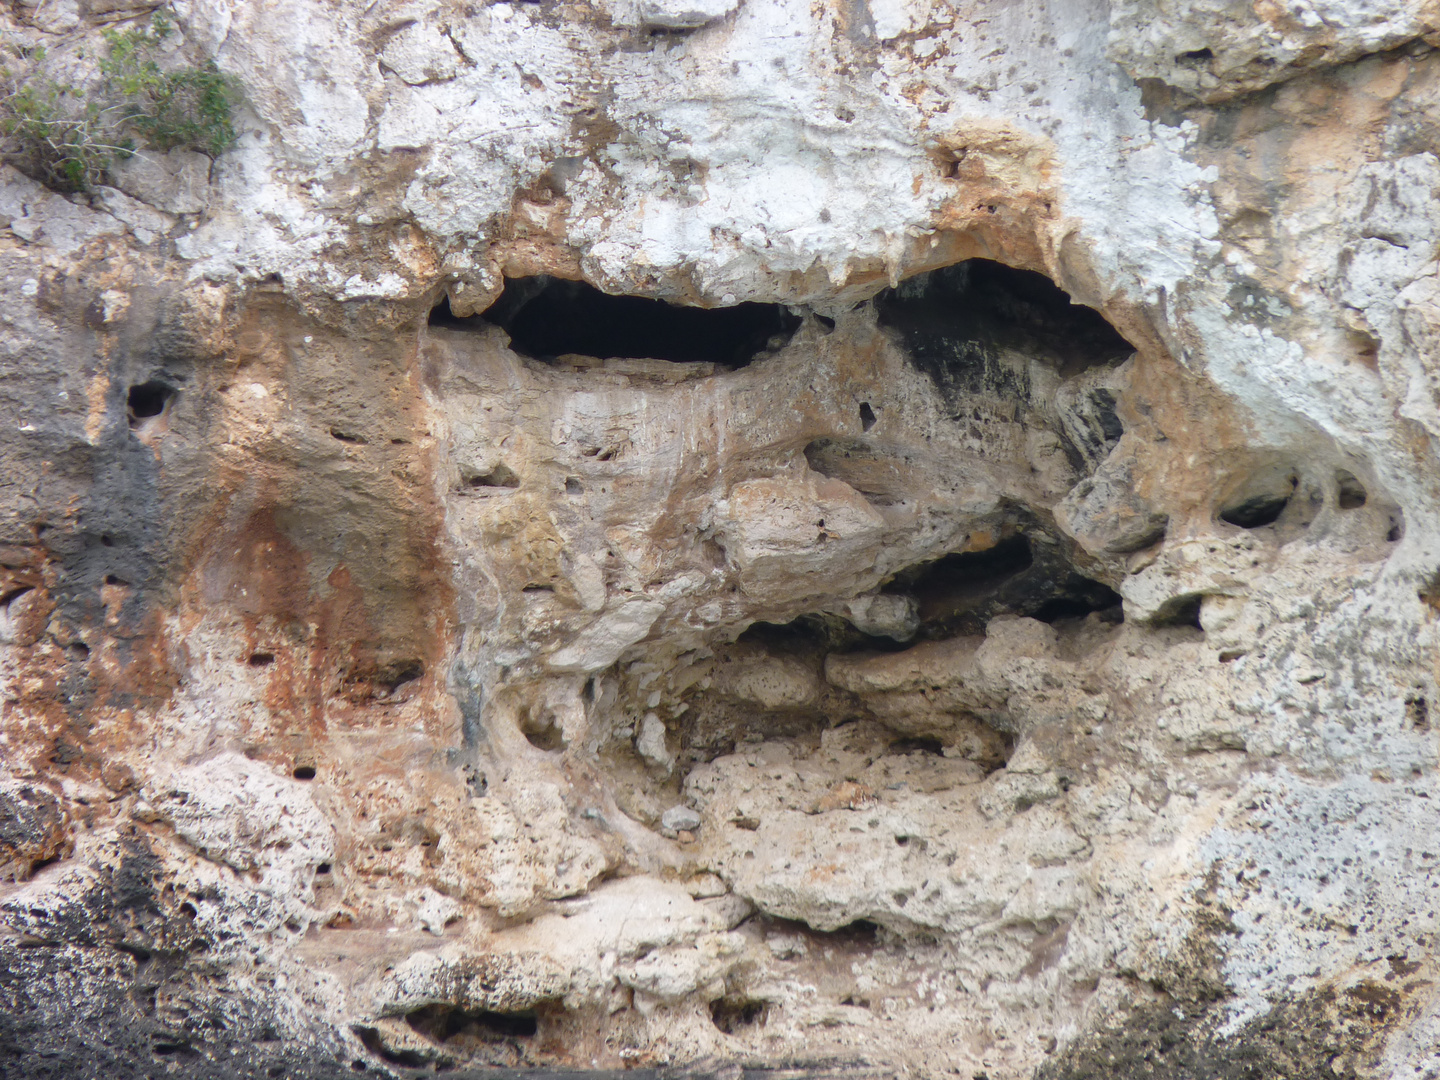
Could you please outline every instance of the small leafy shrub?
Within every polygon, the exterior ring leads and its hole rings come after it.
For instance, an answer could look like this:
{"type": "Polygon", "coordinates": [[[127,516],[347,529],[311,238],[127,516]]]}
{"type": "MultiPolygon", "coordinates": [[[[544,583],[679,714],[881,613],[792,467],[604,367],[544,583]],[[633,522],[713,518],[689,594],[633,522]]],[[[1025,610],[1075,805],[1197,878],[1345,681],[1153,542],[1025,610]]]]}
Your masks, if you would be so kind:
{"type": "Polygon", "coordinates": [[[112,163],[147,149],[162,151],[183,147],[216,156],[234,146],[237,138],[232,115],[241,98],[236,83],[211,62],[202,67],[161,67],[161,46],[174,29],[169,17],[161,8],[145,26],[103,31],[104,49],[93,76],[80,83],[59,76],[59,66],[43,48],[27,52],[14,50],[0,69],[0,157],[49,186],[61,191],[84,191],[101,182],[112,163]]]}
{"type": "Polygon", "coordinates": [[[155,13],[148,27],[103,32],[109,51],[100,66],[109,89],[122,100],[123,122],[157,151],[183,147],[217,156],[234,146],[237,139],[231,114],[240,97],[234,80],[220,72],[211,61],[204,68],[188,67],[164,72],[156,61],[157,49],[173,28],[163,9],[155,13]]]}

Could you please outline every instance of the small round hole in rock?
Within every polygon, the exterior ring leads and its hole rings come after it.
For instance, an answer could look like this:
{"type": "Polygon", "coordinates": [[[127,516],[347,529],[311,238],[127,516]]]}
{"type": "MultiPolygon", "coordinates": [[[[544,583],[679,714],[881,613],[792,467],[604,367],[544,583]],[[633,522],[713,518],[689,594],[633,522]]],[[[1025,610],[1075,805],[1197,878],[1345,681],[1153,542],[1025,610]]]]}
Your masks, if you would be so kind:
{"type": "Polygon", "coordinates": [[[1418,695],[1405,698],[1406,718],[1410,726],[1416,730],[1425,731],[1430,730],[1429,707],[1426,697],[1418,695]]]}
{"type": "Polygon", "coordinates": [[[294,768],[292,774],[297,780],[308,781],[312,780],[317,776],[317,771],[315,767],[307,765],[301,765],[294,768]]]}
{"type": "Polygon", "coordinates": [[[250,667],[263,667],[273,663],[275,657],[273,653],[258,651],[250,655],[247,662],[250,667]]]}
{"type": "Polygon", "coordinates": [[[1186,626],[1204,630],[1200,619],[1203,595],[1189,595],[1175,598],[1164,605],[1152,620],[1152,624],[1157,627],[1175,627],[1186,626]]]}
{"type": "Polygon", "coordinates": [[[394,693],[399,687],[422,677],[425,672],[424,661],[418,658],[402,658],[393,660],[379,666],[374,673],[374,683],[388,693],[394,693]]]}
{"type": "Polygon", "coordinates": [[[764,1025],[768,1016],[769,1006],[767,1002],[748,999],[726,999],[722,998],[710,1003],[710,1014],[715,1027],[723,1033],[732,1035],[746,1028],[764,1025]]]}
{"type": "Polygon", "coordinates": [[[1280,518],[1290,501],[1290,495],[1266,494],[1253,496],[1222,510],[1219,516],[1225,522],[1248,530],[1260,528],[1274,523],[1280,518]]]}
{"type": "Polygon", "coordinates": [[[858,946],[869,947],[877,942],[879,934],[879,925],[869,920],[861,919],[854,921],[826,934],[827,939],[834,942],[846,943],[858,946]]]}
{"type": "Polygon", "coordinates": [[[552,724],[542,728],[527,727],[522,730],[528,742],[537,749],[551,753],[563,750],[565,746],[563,732],[558,725],[552,724]]]}
{"type": "Polygon", "coordinates": [[[1067,594],[1047,600],[1028,615],[1042,622],[1054,623],[1067,619],[1081,619],[1092,613],[1100,613],[1105,621],[1112,623],[1124,622],[1122,597],[1103,583],[1077,575],[1071,575],[1072,580],[1066,583],[1071,589],[1067,594]]]}
{"type": "Polygon", "coordinates": [[[138,422],[161,415],[176,392],[174,388],[155,379],[129,387],[127,405],[132,427],[138,426],[138,422]]]}
{"type": "Polygon", "coordinates": [[[331,864],[327,863],[319,863],[316,868],[316,874],[326,875],[330,874],[332,870],[331,864]]]}
{"type": "Polygon", "coordinates": [[[944,746],[940,739],[932,736],[915,736],[901,738],[891,742],[889,746],[889,752],[893,754],[904,755],[915,753],[925,753],[943,757],[944,746]]]}
{"type": "Polygon", "coordinates": [[[1357,509],[1363,507],[1367,500],[1367,493],[1362,483],[1348,470],[1337,470],[1335,477],[1337,486],[1337,503],[1339,508],[1343,510],[1357,509]]]}
{"type": "Polygon", "coordinates": [[[513,489],[520,487],[520,478],[515,472],[503,463],[499,463],[489,473],[481,474],[472,471],[463,473],[466,487],[470,489],[495,488],[513,489]]]}

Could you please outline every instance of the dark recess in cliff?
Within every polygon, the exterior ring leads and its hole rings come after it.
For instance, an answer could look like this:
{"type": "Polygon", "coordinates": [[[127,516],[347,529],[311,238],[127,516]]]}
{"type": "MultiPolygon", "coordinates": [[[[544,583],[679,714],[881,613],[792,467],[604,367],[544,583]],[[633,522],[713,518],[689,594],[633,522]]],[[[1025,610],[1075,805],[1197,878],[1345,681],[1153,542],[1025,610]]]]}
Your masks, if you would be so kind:
{"type": "Polygon", "coordinates": [[[1116,622],[1121,618],[1121,597],[1107,586],[1077,572],[1056,543],[1050,540],[1031,542],[1025,535],[1017,532],[985,550],[955,553],[903,570],[887,583],[884,591],[914,596],[919,608],[921,638],[936,639],[962,634],[982,634],[986,623],[996,615],[1015,614],[1050,622],[1100,612],[1112,613],[1116,622]]]}
{"type": "Polygon", "coordinates": [[[911,646],[914,642],[900,642],[887,637],[865,635],[840,615],[816,612],[802,615],[786,623],[755,622],[736,639],[741,643],[759,645],[777,655],[804,656],[831,652],[870,651],[900,651],[911,646]]]}
{"type": "Polygon", "coordinates": [[[1045,358],[1067,377],[1093,366],[1121,362],[1135,350],[1098,312],[1078,304],[1044,275],[983,259],[974,259],[919,275],[879,294],[875,299],[880,325],[897,330],[915,365],[927,374],[952,403],[960,396],[981,393],[1023,398],[1029,394],[1028,379],[999,360],[1001,348],[1045,358]]]}
{"type": "Polygon", "coordinates": [[[709,362],[732,368],[747,365],[759,352],[785,344],[803,321],[779,304],[744,303],[722,308],[689,307],[641,297],[609,295],[585,283],[542,276],[507,279],[503,293],[481,316],[459,319],[452,314],[447,297],[430,313],[430,325],[464,329],[496,325],[508,332],[513,351],[548,363],[567,353],[597,358],[644,358],[680,362],[709,362]]]}

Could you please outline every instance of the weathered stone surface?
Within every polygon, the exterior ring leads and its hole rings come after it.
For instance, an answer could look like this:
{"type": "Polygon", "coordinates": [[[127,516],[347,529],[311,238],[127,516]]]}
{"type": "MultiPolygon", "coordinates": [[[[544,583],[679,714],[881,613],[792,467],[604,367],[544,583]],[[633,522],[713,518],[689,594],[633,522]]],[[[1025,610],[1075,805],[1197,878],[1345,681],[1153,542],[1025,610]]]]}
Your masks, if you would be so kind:
{"type": "MultiPolygon", "coordinates": [[[[1438,1068],[1434,817],[1440,566],[1439,52],[1433,3],[1238,3],[624,0],[602,3],[174,3],[165,64],[218,65],[244,92],[233,151],[141,150],[90,192],[61,195],[0,163],[0,1074],[7,1076],[491,1075],[772,1076],[1074,1077],[1431,1076],[1438,1068]]],[[[7,67],[55,57],[81,72],[150,0],[44,0],[0,12],[7,67]]]]}
{"type": "Polygon", "coordinates": [[[691,831],[699,828],[703,820],[697,812],[689,807],[678,806],[666,811],[661,818],[662,827],[674,831],[684,830],[691,831]]]}
{"type": "Polygon", "coordinates": [[[0,874],[7,880],[23,880],[30,877],[38,867],[59,857],[71,847],[69,824],[64,804],[51,792],[43,788],[23,784],[14,780],[0,781],[0,874]]]}
{"type": "Polygon", "coordinates": [[[640,23],[647,26],[676,30],[695,29],[724,16],[735,10],[739,5],[739,0],[640,0],[635,9],[640,23]]]}

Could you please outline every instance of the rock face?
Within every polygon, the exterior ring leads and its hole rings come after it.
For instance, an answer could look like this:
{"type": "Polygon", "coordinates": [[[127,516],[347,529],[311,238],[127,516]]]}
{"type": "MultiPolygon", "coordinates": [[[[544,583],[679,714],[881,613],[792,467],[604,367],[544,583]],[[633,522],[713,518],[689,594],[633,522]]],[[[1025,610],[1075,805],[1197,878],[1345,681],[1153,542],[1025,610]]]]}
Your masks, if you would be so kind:
{"type": "MultiPolygon", "coordinates": [[[[754,1069],[970,1078],[1440,1077],[1436,688],[1440,599],[1440,13],[1417,0],[1280,4],[1003,0],[554,0],[508,3],[174,2],[166,63],[215,64],[242,90],[238,147],[213,159],[186,149],[141,152],[87,193],[63,195],[0,165],[0,1076],[333,1076],[487,1066],[754,1069]]],[[[149,18],[152,2],[22,0],[0,13],[10,59],[94,56],[106,28],[149,18]]]]}

